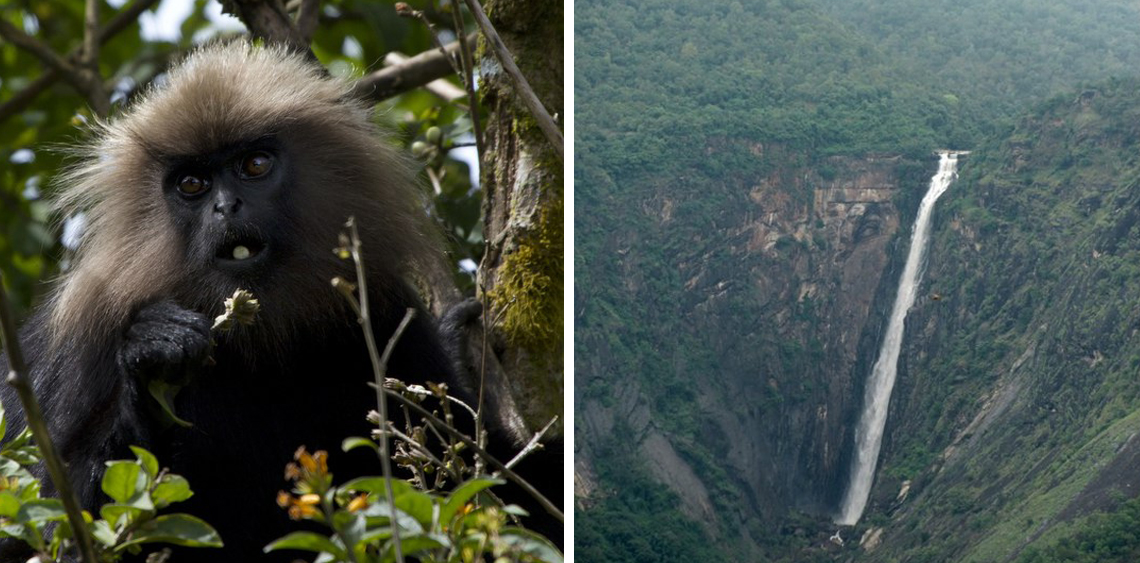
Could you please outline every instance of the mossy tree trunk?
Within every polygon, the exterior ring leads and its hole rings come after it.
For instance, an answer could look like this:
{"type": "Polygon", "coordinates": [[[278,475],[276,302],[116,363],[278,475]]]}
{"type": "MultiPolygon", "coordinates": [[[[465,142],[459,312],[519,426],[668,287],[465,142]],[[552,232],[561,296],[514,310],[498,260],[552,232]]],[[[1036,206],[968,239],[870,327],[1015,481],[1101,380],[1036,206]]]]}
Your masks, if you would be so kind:
{"type": "MultiPolygon", "coordinates": [[[[560,421],[553,432],[562,432],[563,374],[563,199],[563,163],[517,95],[511,81],[484,40],[480,41],[476,64],[481,73],[480,94],[489,113],[485,133],[486,157],[481,179],[484,192],[484,234],[488,244],[481,272],[496,354],[507,375],[511,392],[529,429],[538,430],[557,414],[560,421]]],[[[563,3],[544,0],[483,0],[490,19],[541,102],[561,126],[563,110],[563,3]]]]}

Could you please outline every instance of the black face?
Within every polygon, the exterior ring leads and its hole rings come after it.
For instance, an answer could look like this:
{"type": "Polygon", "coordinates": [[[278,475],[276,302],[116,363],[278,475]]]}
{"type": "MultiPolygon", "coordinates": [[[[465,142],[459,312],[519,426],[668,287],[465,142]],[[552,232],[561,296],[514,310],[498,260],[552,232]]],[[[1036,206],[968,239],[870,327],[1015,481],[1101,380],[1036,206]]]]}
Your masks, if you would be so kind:
{"type": "Polygon", "coordinates": [[[171,159],[164,182],[164,194],[177,226],[186,238],[188,258],[193,264],[244,277],[255,276],[268,270],[272,254],[282,251],[287,244],[285,235],[289,230],[283,224],[289,174],[285,151],[275,139],[269,138],[225,148],[210,154],[171,159]]]}

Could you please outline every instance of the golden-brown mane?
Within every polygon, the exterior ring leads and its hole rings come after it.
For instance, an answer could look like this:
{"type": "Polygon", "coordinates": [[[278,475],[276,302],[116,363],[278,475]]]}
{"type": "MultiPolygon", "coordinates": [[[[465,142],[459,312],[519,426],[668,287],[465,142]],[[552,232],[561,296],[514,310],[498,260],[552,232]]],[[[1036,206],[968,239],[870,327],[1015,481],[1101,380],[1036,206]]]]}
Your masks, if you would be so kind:
{"type": "MultiPolygon", "coordinates": [[[[329,171],[310,165],[297,178],[309,191],[303,235],[316,238],[309,247],[330,250],[336,239],[325,240],[349,214],[357,215],[371,260],[389,272],[405,272],[432,251],[407,166],[370,122],[370,108],[351,98],[349,82],[329,77],[317,66],[281,48],[255,46],[243,41],[202,47],[170,70],[162,84],[151,87],[122,115],[94,126],[95,140],[77,151],[80,160],[61,175],[56,205],[64,216],[82,211],[87,217],[85,232],[70,270],[62,276],[53,299],[50,325],[55,339],[89,338],[125,323],[132,311],[143,303],[179,294],[188,280],[184,241],[180,241],[163,198],[164,158],[208,154],[228,145],[269,135],[285,134],[312,140],[313,148],[305,153],[306,162],[331,163],[329,171]]],[[[313,256],[313,269],[331,269],[330,256],[313,256]]],[[[305,274],[303,285],[317,287],[305,274]]]]}

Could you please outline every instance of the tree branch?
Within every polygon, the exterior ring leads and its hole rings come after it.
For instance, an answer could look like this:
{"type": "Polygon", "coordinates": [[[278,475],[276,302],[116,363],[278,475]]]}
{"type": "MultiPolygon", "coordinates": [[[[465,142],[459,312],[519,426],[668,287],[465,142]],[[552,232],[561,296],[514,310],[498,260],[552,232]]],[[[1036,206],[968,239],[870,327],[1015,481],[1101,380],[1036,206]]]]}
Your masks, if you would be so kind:
{"type": "Polygon", "coordinates": [[[87,0],[85,8],[85,27],[82,62],[89,68],[93,67],[97,70],[99,49],[98,32],[98,0],[87,0]]]}
{"type": "MultiPolygon", "coordinates": [[[[424,85],[434,80],[453,74],[451,63],[447,60],[459,49],[459,42],[455,41],[446,46],[446,56],[437,49],[432,49],[413,56],[401,63],[378,70],[359,79],[354,86],[354,94],[360,98],[374,102],[381,101],[424,85]]],[[[468,36],[467,41],[473,41],[473,36],[468,36]]]]}
{"type": "Polygon", "coordinates": [[[97,74],[92,74],[83,67],[75,64],[57,54],[47,45],[4,20],[0,20],[0,36],[34,56],[50,68],[61,74],[76,90],[82,94],[100,115],[105,115],[109,107],[109,101],[103,91],[103,85],[97,74]]]}
{"type": "Polygon", "coordinates": [[[79,72],[85,86],[86,94],[95,111],[99,116],[106,117],[110,112],[110,100],[104,91],[103,82],[99,72],[99,55],[98,0],[86,0],[85,7],[85,26],[83,52],[80,58],[79,72]]]}
{"type": "MultiPolygon", "coordinates": [[[[438,78],[421,86],[446,102],[454,102],[467,96],[466,91],[443,78],[438,78]]],[[[403,64],[410,58],[402,53],[394,51],[390,51],[384,57],[383,64],[387,67],[403,64]]]]}
{"type": "Polygon", "coordinates": [[[296,29],[307,46],[311,41],[312,36],[316,29],[319,21],[320,4],[320,0],[302,0],[297,11],[296,20],[296,29]]]}
{"type": "Polygon", "coordinates": [[[231,12],[237,15],[250,31],[252,36],[256,38],[261,38],[271,43],[277,43],[285,45],[301,53],[306,53],[308,57],[315,61],[316,57],[312,53],[298,28],[289,16],[281,0],[231,0],[227,3],[231,12]]]}
{"type": "Polygon", "coordinates": [[[16,27],[4,19],[0,19],[0,36],[7,40],[19,48],[33,55],[50,68],[61,73],[78,87],[80,85],[77,68],[71,63],[58,55],[47,45],[16,27]]]}
{"type": "MultiPolygon", "coordinates": [[[[54,68],[49,67],[41,76],[11,98],[0,105],[0,123],[15,115],[22,113],[39,95],[61,78],[60,72],[54,68]]],[[[99,43],[103,44],[135,22],[141,13],[157,4],[158,0],[137,0],[113,18],[99,31],[99,43]]],[[[74,49],[67,57],[67,61],[77,61],[80,54],[80,49],[74,49]]]]}
{"type": "Polygon", "coordinates": [[[496,57],[512,80],[516,90],[524,105],[528,108],[557,154],[560,160],[564,159],[562,133],[538,98],[529,84],[515,63],[513,57],[487,17],[478,0],[464,0],[484,35],[487,39],[496,57]]]}
{"type": "Polygon", "coordinates": [[[81,555],[84,562],[97,562],[91,537],[82,515],[82,511],[76,495],[69,479],[63,462],[55,448],[47,428],[42,411],[27,377],[27,366],[20,347],[13,317],[6,293],[3,288],[3,275],[0,273],[0,335],[7,353],[9,368],[7,381],[17,392],[24,409],[28,425],[64,507],[81,555]]]}

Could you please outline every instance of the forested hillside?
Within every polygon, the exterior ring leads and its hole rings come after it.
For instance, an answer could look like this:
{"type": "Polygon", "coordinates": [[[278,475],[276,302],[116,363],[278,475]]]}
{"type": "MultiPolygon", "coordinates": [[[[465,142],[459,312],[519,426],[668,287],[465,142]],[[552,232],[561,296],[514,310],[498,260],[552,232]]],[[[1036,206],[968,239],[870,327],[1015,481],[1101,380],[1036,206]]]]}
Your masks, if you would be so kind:
{"type": "Polygon", "coordinates": [[[917,2],[913,0],[821,0],[818,6],[877,44],[890,58],[892,65],[912,76],[922,77],[934,87],[978,108],[988,130],[990,124],[1006,124],[1008,119],[1026,110],[1029,103],[1109,77],[1134,76],[1140,48],[1135,36],[1140,33],[1140,7],[1125,1],[1075,0],[1052,2],[1037,0],[957,0],[950,2],[917,2]]]}
{"type": "MultiPolygon", "coordinates": [[[[1050,541],[1078,545],[1121,525],[1110,516],[1053,527],[1060,511],[1013,503],[1047,496],[1051,506],[1071,502],[1131,426],[1112,426],[1133,411],[1122,351],[1131,337],[1126,290],[1098,299],[1127,280],[1128,259],[1106,273],[1085,272],[1094,242],[1114,237],[1119,251],[1129,238],[1120,214],[1130,207],[1129,119],[1140,107],[1129,93],[1128,68],[1140,68],[1140,12],[1126,2],[1077,2],[1034,8],[1031,2],[973,1],[931,12],[908,0],[881,3],[828,1],[709,2],[583,0],[576,3],[576,434],[577,554],[583,561],[802,560],[863,557],[939,561],[950,555],[1016,553],[1008,537],[1039,529],[1038,543],[1015,554],[1040,562],[1050,541]],[[871,507],[858,530],[843,530],[844,547],[828,539],[836,530],[829,520],[847,480],[853,427],[906,248],[910,222],[934,167],[933,149],[975,149],[937,216],[929,276],[912,320],[871,507]],[[1089,361],[1046,360],[1048,379],[1067,383],[1002,387],[1003,378],[1033,339],[1087,316],[1097,329],[1080,342],[1089,361]],[[976,416],[1006,396],[1075,412],[1061,431],[1036,418],[997,423],[1010,441],[980,441],[976,416]],[[1000,476],[1042,455],[1064,465],[1014,484],[1000,476]],[[995,460],[968,470],[960,452],[970,437],[995,460]],[[1111,340],[1115,365],[1095,355],[1101,336],[1111,340]],[[860,536],[876,529],[877,550],[858,548],[860,536]],[[1052,445],[1027,447],[1027,435],[1052,445]],[[1066,287],[1065,309],[1054,306],[1066,287]],[[1117,311],[1111,324],[1097,316],[1117,311]]],[[[1116,505],[1091,494],[1079,514],[1116,505]]]]}

